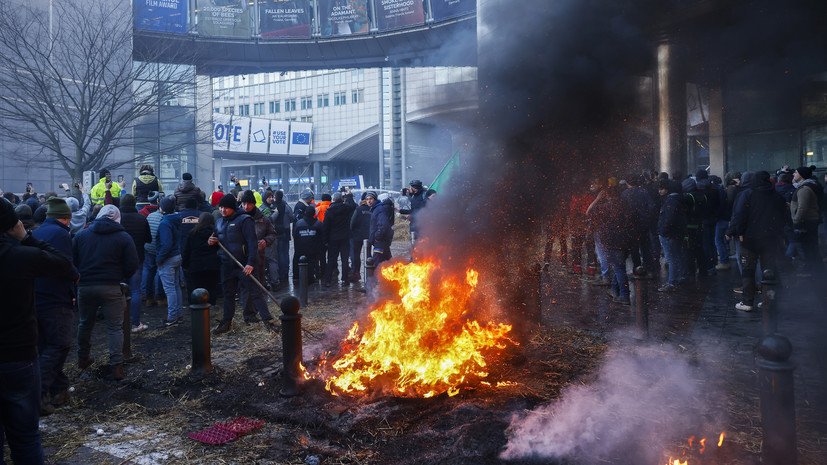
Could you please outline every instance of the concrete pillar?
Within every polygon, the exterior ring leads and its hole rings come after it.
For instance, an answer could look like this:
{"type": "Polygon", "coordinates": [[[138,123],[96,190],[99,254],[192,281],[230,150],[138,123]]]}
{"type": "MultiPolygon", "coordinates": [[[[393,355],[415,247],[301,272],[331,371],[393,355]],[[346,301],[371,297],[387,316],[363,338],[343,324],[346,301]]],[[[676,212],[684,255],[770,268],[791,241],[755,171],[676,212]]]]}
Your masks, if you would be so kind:
{"type": "Polygon", "coordinates": [[[723,125],[723,111],[722,92],[720,88],[709,88],[709,141],[710,163],[710,173],[718,175],[723,178],[727,169],[727,165],[723,125]]]}
{"type": "Polygon", "coordinates": [[[282,180],[282,188],[286,194],[289,190],[290,186],[290,165],[287,163],[283,163],[281,166],[281,172],[280,176],[282,180]]]}
{"type": "Polygon", "coordinates": [[[317,198],[320,199],[321,197],[321,162],[313,162],[312,166],[313,168],[313,190],[317,198]]]}
{"type": "Polygon", "coordinates": [[[209,189],[216,190],[220,180],[220,165],[217,171],[213,163],[212,126],[212,117],[213,113],[212,106],[213,95],[212,80],[210,76],[196,73],[194,78],[196,111],[195,120],[195,161],[189,164],[194,166],[192,173],[195,177],[194,181],[203,189],[209,189]]]}
{"type": "Polygon", "coordinates": [[[676,173],[687,174],[687,158],[686,135],[687,120],[686,109],[686,84],[680,71],[680,59],[678,51],[672,43],[667,40],[657,46],[657,87],[658,131],[660,171],[664,171],[670,174],[676,173]]]}

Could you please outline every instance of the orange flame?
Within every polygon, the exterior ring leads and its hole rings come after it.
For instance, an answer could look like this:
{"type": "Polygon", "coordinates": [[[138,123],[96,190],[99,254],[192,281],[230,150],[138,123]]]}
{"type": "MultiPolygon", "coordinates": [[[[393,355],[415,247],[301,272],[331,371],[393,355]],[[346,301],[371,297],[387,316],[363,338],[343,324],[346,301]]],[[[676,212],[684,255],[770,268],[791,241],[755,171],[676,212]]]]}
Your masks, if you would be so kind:
{"type": "Polygon", "coordinates": [[[504,348],[511,325],[489,323],[485,326],[468,318],[467,305],[478,283],[478,273],[472,269],[466,270],[464,279],[452,276],[441,276],[435,290],[431,288],[432,277],[440,265],[434,259],[427,259],[414,263],[395,263],[381,269],[381,277],[398,287],[398,299],[377,303],[369,316],[369,322],[363,332],[355,322],[343,344],[343,354],[330,365],[337,373],[326,379],[326,389],[335,394],[339,392],[350,393],[364,391],[380,377],[383,383],[389,383],[396,395],[430,397],[447,392],[449,396],[458,395],[461,386],[471,377],[487,377],[486,362],[482,353],[483,349],[504,348]]]}
{"type": "Polygon", "coordinates": [[[719,437],[718,446],[719,447],[721,447],[724,439],[725,438],[725,434],[726,433],[722,432],[719,437]]]}
{"type": "MultiPolygon", "coordinates": [[[[670,457],[666,465],[688,465],[688,460],[681,461],[677,459],[670,457]]],[[[705,443],[707,439],[705,437],[700,439],[699,443],[699,447],[698,454],[701,455],[703,454],[706,448],[705,443]]],[[[725,436],[725,432],[721,432],[717,443],[717,447],[721,447],[723,443],[725,436]]],[[[688,439],[688,445],[691,450],[696,437],[691,435],[688,439]]],[[[682,455],[686,455],[686,451],[684,451],[682,455]]]]}

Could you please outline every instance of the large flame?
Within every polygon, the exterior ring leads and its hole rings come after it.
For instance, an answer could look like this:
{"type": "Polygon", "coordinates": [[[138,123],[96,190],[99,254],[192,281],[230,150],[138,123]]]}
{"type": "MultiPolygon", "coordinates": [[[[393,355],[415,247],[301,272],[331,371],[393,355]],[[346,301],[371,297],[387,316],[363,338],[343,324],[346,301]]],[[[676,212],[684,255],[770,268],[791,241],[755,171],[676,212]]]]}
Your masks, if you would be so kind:
{"type": "Polygon", "coordinates": [[[511,325],[489,323],[484,326],[468,317],[468,302],[477,285],[478,273],[472,269],[467,269],[464,276],[440,275],[438,280],[433,278],[440,265],[433,259],[427,259],[412,263],[395,263],[381,268],[381,276],[398,288],[398,298],[377,303],[370,314],[367,327],[361,333],[359,325],[355,322],[343,344],[343,354],[331,364],[336,373],[326,379],[326,389],[334,393],[340,392],[351,393],[366,390],[381,378],[381,385],[391,387],[396,395],[431,397],[446,392],[450,395],[458,394],[461,385],[471,377],[481,378],[488,376],[483,350],[493,348],[504,348],[511,325]],[[437,289],[431,289],[431,280],[438,281],[437,289]]]}

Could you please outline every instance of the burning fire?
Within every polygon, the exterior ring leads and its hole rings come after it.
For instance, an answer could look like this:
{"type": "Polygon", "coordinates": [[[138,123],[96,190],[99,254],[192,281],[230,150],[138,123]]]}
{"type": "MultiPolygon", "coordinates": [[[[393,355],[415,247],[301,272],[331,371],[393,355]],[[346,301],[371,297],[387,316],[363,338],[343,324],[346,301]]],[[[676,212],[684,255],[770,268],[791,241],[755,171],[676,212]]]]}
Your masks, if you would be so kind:
{"type": "MultiPolygon", "coordinates": [[[[684,460],[674,459],[670,457],[666,465],[689,465],[689,460],[684,460]]],[[[706,449],[706,438],[701,438],[698,442],[699,446],[697,451],[698,455],[702,455],[706,449]]],[[[688,439],[689,450],[691,451],[693,449],[696,437],[691,435],[688,439]]],[[[725,432],[721,432],[717,443],[717,447],[721,447],[723,443],[725,436],[725,432]]],[[[683,454],[686,455],[686,450],[684,450],[683,454]]]]}
{"type": "Polygon", "coordinates": [[[483,350],[493,348],[504,349],[511,326],[503,324],[488,323],[484,326],[468,317],[468,303],[478,283],[478,273],[469,267],[464,277],[440,274],[438,284],[430,288],[440,264],[431,258],[412,263],[395,263],[381,269],[381,276],[398,288],[398,298],[376,303],[369,316],[369,322],[363,332],[355,322],[342,346],[342,354],[330,365],[337,373],[326,378],[326,389],[335,394],[339,392],[350,393],[365,391],[371,384],[380,383],[391,386],[395,395],[430,397],[446,392],[452,396],[460,392],[460,386],[474,377],[483,378],[488,375],[483,350]]]}

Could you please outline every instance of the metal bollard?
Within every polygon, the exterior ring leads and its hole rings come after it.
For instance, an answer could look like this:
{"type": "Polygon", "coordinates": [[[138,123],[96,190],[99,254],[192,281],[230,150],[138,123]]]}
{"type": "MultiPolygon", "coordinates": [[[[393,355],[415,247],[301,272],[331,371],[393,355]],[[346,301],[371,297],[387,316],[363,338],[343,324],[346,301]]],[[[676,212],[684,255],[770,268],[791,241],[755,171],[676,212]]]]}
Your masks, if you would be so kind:
{"type": "Polygon", "coordinates": [[[363,245],[364,257],[362,261],[362,266],[364,269],[362,270],[363,276],[367,276],[367,259],[372,257],[372,247],[367,238],[363,240],[363,245]]]}
{"type": "Polygon", "coordinates": [[[644,339],[649,337],[649,315],[648,308],[645,303],[647,299],[646,285],[647,275],[646,269],[642,266],[637,266],[632,275],[632,281],[634,284],[634,305],[636,317],[636,325],[639,339],[644,339]]]}
{"type": "Polygon", "coordinates": [[[190,294],[191,326],[192,356],[191,373],[209,373],[211,369],[210,323],[210,307],[209,300],[210,296],[207,290],[202,288],[197,288],[190,294]]]}
{"type": "Polygon", "coordinates": [[[303,255],[299,259],[299,265],[298,263],[300,282],[299,293],[299,297],[302,308],[308,306],[308,296],[309,278],[308,274],[309,262],[308,257],[303,255]]]}
{"type": "Polygon", "coordinates": [[[302,333],[301,322],[302,316],[299,312],[302,303],[296,298],[292,296],[288,296],[281,300],[281,309],[284,314],[278,317],[281,321],[281,329],[283,348],[283,386],[279,394],[286,397],[294,396],[299,394],[299,381],[302,377],[300,366],[302,359],[302,333]]]}
{"type": "Polygon", "coordinates": [[[373,302],[374,295],[375,281],[375,273],[376,265],[374,261],[373,257],[368,257],[365,261],[366,265],[365,266],[366,274],[365,281],[365,285],[367,296],[367,302],[373,302]]]}
{"type": "Polygon", "coordinates": [[[762,314],[763,332],[764,336],[768,336],[777,332],[778,325],[777,316],[778,312],[775,303],[777,281],[775,273],[772,269],[765,269],[762,274],[762,314]]]}
{"type": "Polygon", "coordinates": [[[121,290],[125,298],[125,304],[122,327],[123,333],[123,347],[122,349],[124,361],[133,361],[134,359],[131,349],[131,292],[128,283],[120,283],[121,290]]]}
{"type": "Polygon", "coordinates": [[[797,454],[795,424],[794,383],[793,372],[796,366],[789,361],[792,351],[791,342],[784,336],[774,334],[766,337],[758,344],[756,362],[758,368],[758,378],[760,393],[760,403],[763,429],[762,438],[762,464],[775,465],[795,465],[797,461],[797,454]]]}

